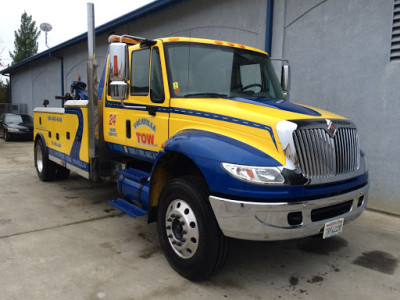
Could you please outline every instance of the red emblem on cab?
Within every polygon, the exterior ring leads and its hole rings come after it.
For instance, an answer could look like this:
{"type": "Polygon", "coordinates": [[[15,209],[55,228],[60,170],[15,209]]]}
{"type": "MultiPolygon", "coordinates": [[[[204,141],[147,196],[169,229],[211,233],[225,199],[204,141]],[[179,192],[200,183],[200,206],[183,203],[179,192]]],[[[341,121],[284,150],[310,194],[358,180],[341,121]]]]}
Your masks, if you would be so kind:
{"type": "Polygon", "coordinates": [[[329,132],[332,137],[336,134],[336,130],[337,130],[332,121],[328,119],[326,119],[327,127],[328,132],[329,132]]]}

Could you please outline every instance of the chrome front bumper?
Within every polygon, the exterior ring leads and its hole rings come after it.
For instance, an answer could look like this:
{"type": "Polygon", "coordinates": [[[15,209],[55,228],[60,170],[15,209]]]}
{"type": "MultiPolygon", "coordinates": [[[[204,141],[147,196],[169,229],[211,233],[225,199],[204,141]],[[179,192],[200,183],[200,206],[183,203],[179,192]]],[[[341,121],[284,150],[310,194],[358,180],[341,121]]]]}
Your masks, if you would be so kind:
{"type": "Polygon", "coordinates": [[[250,202],[234,200],[213,196],[208,197],[219,225],[225,236],[247,240],[257,240],[259,241],[292,239],[315,235],[322,233],[325,223],[337,219],[344,218],[345,224],[355,219],[362,213],[366,206],[369,186],[366,186],[351,192],[337,196],[313,200],[292,203],[286,202],[250,202]],[[316,212],[333,207],[332,206],[345,203],[349,203],[349,209],[345,212],[330,218],[313,221],[316,212]],[[302,221],[297,225],[290,225],[288,219],[289,213],[294,213],[299,214],[301,211],[302,221]]]}

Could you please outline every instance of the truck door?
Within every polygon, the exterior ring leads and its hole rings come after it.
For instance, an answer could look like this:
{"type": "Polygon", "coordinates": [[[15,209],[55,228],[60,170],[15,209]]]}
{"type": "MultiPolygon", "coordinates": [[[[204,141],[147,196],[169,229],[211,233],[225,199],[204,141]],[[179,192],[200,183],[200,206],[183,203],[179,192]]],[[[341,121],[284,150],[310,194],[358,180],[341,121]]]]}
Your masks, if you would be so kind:
{"type": "Polygon", "coordinates": [[[130,61],[131,65],[130,80],[130,86],[128,99],[124,101],[126,129],[126,142],[127,150],[131,156],[150,161],[154,160],[162,145],[168,138],[169,102],[169,95],[167,89],[163,89],[167,84],[162,44],[160,41],[152,47],[136,48],[131,52],[130,61]]]}

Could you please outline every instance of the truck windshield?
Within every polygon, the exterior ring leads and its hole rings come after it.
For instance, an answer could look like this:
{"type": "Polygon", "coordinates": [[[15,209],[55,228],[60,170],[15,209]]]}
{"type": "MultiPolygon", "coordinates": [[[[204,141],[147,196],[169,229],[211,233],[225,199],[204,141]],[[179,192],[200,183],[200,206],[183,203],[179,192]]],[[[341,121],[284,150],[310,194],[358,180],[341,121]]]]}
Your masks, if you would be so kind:
{"type": "Polygon", "coordinates": [[[281,99],[285,99],[284,95],[269,58],[264,54],[248,50],[224,46],[195,43],[178,43],[166,43],[167,64],[170,84],[170,89],[172,97],[184,98],[194,97],[199,98],[229,98],[242,97],[257,100],[268,98],[281,99]]]}

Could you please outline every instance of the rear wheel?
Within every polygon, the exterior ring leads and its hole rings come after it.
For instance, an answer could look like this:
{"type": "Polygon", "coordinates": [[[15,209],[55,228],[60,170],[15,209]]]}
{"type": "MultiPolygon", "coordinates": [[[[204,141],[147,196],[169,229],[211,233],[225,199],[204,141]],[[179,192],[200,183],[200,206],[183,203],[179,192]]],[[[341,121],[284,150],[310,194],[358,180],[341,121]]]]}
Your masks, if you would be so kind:
{"type": "Polygon", "coordinates": [[[35,144],[34,153],[35,168],[39,177],[42,181],[49,181],[54,179],[55,175],[56,164],[48,159],[47,155],[45,151],[45,147],[40,139],[38,139],[35,144]]]}
{"type": "Polygon", "coordinates": [[[219,270],[223,265],[225,261],[227,252],[227,240],[223,235],[219,228],[208,200],[208,187],[201,178],[190,176],[183,177],[171,180],[164,189],[161,195],[158,210],[158,233],[162,249],[171,266],[180,274],[189,280],[196,281],[205,279],[219,270]]]}

